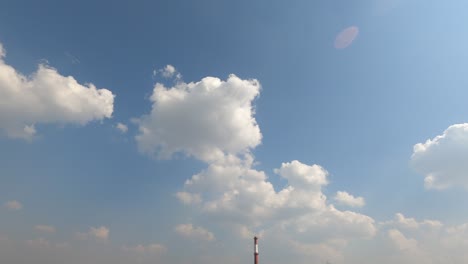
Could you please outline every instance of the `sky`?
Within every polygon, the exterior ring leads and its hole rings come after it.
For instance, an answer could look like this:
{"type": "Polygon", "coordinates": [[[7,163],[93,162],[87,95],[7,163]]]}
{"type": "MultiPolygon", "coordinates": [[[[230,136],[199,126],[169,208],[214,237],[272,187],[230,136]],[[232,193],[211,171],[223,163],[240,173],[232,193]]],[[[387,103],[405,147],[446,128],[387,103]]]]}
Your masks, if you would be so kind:
{"type": "Polygon", "coordinates": [[[176,264],[247,263],[253,260],[253,236],[259,236],[260,263],[280,264],[286,262],[328,264],[387,263],[455,264],[468,262],[468,170],[468,53],[467,2],[462,0],[442,1],[401,0],[258,1],[163,0],[113,1],[3,0],[0,9],[0,263],[9,264],[100,264],[159,263],[176,264]]]}

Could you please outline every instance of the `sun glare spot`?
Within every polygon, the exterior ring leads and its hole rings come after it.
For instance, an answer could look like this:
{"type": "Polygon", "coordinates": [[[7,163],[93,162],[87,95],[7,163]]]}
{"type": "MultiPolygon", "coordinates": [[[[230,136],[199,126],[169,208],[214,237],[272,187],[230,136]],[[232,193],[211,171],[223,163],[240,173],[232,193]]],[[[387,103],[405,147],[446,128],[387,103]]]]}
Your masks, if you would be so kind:
{"type": "Polygon", "coordinates": [[[335,39],[334,46],[337,49],[344,49],[351,45],[358,35],[359,33],[359,28],[355,26],[351,26],[343,30],[337,35],[335,39]]]}

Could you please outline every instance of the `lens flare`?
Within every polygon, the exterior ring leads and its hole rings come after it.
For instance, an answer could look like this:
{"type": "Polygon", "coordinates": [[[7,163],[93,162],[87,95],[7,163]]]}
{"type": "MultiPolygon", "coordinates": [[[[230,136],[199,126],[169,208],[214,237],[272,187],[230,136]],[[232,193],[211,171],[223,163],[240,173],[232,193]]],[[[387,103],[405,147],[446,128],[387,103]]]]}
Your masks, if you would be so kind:
{"type": "Polygon", "coordinates": [[[352,43],[357,37],[359,33],[359,28],[355,26],[351,26],[343,30],[337,35],[334,43],[334,47],[337,49],[344,49],[351,45],[352,43]]]}

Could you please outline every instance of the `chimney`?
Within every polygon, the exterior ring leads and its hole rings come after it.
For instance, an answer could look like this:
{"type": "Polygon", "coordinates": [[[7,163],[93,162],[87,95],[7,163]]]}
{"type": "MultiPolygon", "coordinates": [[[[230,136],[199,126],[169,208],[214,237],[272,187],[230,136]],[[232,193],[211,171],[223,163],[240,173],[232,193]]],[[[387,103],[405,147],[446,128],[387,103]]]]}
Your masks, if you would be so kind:
{"type": "Polygon", "coordinates": [[[254,240],[254,264],[258,264],[258,258],[259,260],[258,254],[259,256],[258,247],[258,239],[255,235],[254,240]]]}

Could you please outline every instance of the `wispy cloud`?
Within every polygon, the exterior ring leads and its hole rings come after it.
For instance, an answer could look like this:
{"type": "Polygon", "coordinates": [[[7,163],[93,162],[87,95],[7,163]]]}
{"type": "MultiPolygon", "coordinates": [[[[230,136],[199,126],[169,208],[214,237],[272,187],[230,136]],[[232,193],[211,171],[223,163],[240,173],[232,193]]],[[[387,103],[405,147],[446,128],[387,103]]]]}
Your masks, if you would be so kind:
{"type": "Polygon", "coordinates": [[[82,233],[80,232],[76,233],[76,237],[81,240],[94,239],[95,239],[103,241],[107,241],[109,236],[110,231],[107,227],[103,226],[99,227],[90,227],[90,228],[87,233],[82,233]]]}
{"type": "Polygon", "coordinates": [[[192,224],[182,224],[175,227],[175,229],[176,233],[184,237],[199,240],[207,241],[211,241],[215,240],[215,237],[213,233],[202,227],[193,226],[192,224]]]}
{"type": "Polygon", "coordinates": [[[116,124],[116,129],[122,133],[124,134],[128,132],[128,126],[124,124],[119,122],[119,123],[116,124]]]}
{"type": "Polygon", "coordinates": [[[162,254],[167,252],[167,247],[161,244],[157,244],[141,245],[142,244],[135,246],[124,246],[122,247],[122,251],[127,252],[129,252],[141,254],[162,254]]]}
{"type": "Polygon", "coordinates": [[[18,202],[20,201],[14,200],[10,200],[12,201],[8,201],[3,205],[7,208],[11,210],[21,210],[23,207],[22,203],[18,202]]]}
{"type": "Polygon", "coordinates": [[[81,62],[77,57],[73,55],[69,52],[65,52],[66,57],[69,59],[70,59],[71,63],[74,64],[79,64],[81,62]]]}
{"type": "Polygon", "coordinates": [[[45,233],[54,233],[56,231],[55,227],[47,225],[37,225],[33,228],[37,231],[45,233]]]}

